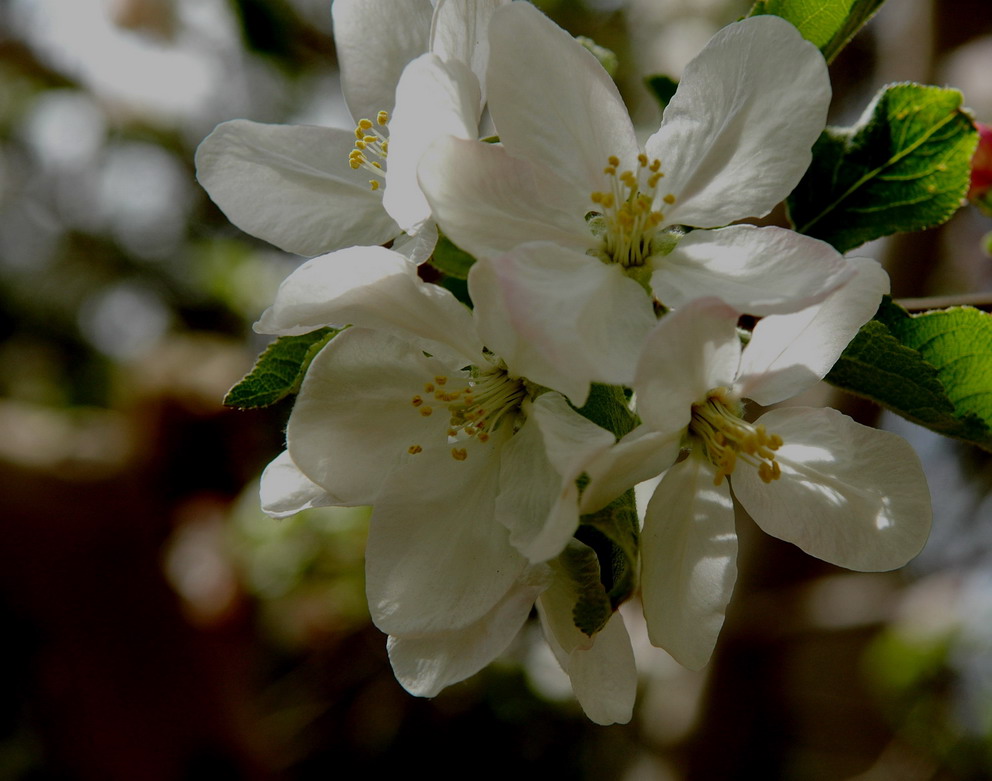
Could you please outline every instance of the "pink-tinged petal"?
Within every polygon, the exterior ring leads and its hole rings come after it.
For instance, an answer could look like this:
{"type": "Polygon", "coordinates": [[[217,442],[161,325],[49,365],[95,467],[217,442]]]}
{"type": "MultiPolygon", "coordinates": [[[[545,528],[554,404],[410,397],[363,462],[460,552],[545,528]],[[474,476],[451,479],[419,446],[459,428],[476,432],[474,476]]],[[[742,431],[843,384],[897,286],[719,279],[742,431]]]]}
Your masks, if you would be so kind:
{"type": "MultiPolygon", "coordinates": [[[[570,679],[574,693],[589,718],[599,724],[626,723],[630,719],[636,694],[636,668],[630,641],[619,613],[614,613],[602,630],[591,637],[584,634],[575,626],[572,612],[579,596],[575,585],[561,564],[557,561],[550,563],[555,575],[550,587],[538,598],[537,608],[546,639],[554,655],[570,679]]],[[[570,545],[577,548],[586,546],[574,540],[570,545]]]]}
{"type": "Polygon", "coordinates": [[[789,315],[775,315],[763,318],[754,329],[752,337],[742,356],[741,373],[734,390],[740,397],[749,398],[766,407],[794,396],[816,383],[826,375],[862,325],[874,316],[883,295],[890,289],[888,275],[875,260],[864,258],[850,258],[849,262],[858,270],[855,276],[821,303],[789,315]]]}
{"type": "Polygon", "coordinates": [[[329,494],[321,487],[314,483],[302,473],[292,460],[288,451],[284,451],[264,468],[260,481],[260,499],[262,511],[272,517],[279,519],[291,516],[306,509],[340,504],[339,500],[329,494]]]}
{"type": "Polygon", "coordinates": [[[651,642],[667,651],[680,663],[691,669],[700,669],[708,662],[722,626],[737,574],[736,560],[738,544],[735,530],[733,505],[727,485],[714,486],[715,469],[703,458],[692,456],[670,469],[658,486],[647,508],[641,540],[641,568],[642,602],[651,642]]]}
{"type": "Polygon", "coordinates": [[[401,232],[383,208],[381,193],[370,190],[367,176],[350,168],[348,157],[355,141],[353,132],[322,127],[270,125],[235,119],[218,126],[198,147],[196,155],[197,179],[230,221],[241,229],[288,252],[310,256],[357,244],[383,244],[401,232]]]}
{"type": "Polygon", "coordinates": [[[590,383],[631,384],[642,340],[656,322],[650,297],[615,264],[605,264],[592,257],[549,243],[525,244],[502,256],[477,262],[470,271],[469,282],[478,330],[485,344],[505,360],[510,371],[565,394],[577,406],[585,403],[590,383]]]}
{"type": "Polygon", "coordinates": [[[347,505],[372,504],[394,468],[419,456],[408,453],[411,446],[446,448],[448,417],[442,404],[435,405],[423,386],[437,375],[450,375],[452,367],[426,355],[408,342],[381,332],[352,328],[337,336],[311,361],[287,425],[288,450],[294,463],[307,478],[347,505]],[[418,394],[424,401],[420,406],[412,402],[418,394]],[[424,408],[431,408],[432,415],[424,415],[424,408]]]}
{"type": "Polygon", "coordinates": [[[550,580],[550,572],[546,566],[540,565],[526,569],[520,579],[491,610],[473,624],[463,628],[430,634],[388,638],[387,649],[395,676],[405,689],[416,696],[433,697],[448,685],[462,681],[485,667],[504,651],[523,626],[538,596],[547,586],[550,580]]]}
{"type": "Polygon", "coordinates": [[[430,341],[434,354],[458,354],[471,363],[481,355],[481,343],[475,333],[471,312],[446,289],[422,281],[417,275],[416,266],[402,255],[380,247],[354,247],[307,261],[281,284],[273,304],[263,313],[255,327],[256,332],[289,335],[305,333],[325,326],[342,327],[347,324],[382,330],[405,338],[430,341]]]}
{"type": "Polygon", "coordinates": [[[420,185],[432,208],[435,219],[452,241],[476,257],[492,256],[508,251],[519,244],[531,241],[549,241],[584,252],[598,245],[583,217],[591,205],[588,195],[575,190],[547,167],[512,158],[501,145],[447,138],[435,143],[423,157],[418,170],[420,185]]]}
{"type": "Polygon", "coordinates": [[[904,439],[892,433],[869,428],[832,409],[784,408],[768,412],[757,421],[785,441],[776,454],[782,477],[765,485],[754,470],[738,464],[730,480],[736,497],[764,532],[795,544],[813,556],[850,569],[865,571],[884,571],[903,566],[921,550],[930,532],[931,506],[926,480],[915,451],[904,439]]]}
{"type": "Polygon", "coordinates": [[[510,542],[533,563],[545,561],[559,555],[578,527],[579,520],[577,479],[583,471],[585,463],[614,443],[613,435],[575,412],[560,394],[544,393],[530,406],[529,418],[504,448],[500,470],[500,493],[496,506],[497,518],[510,530],[510,542]]]}
{"type": "Polygon", "coordinates": [[[366,552],[366,589],[372,618],[381,631],[398,636],[427,634],[465,628],[477,622],[498,604],[528,564],[509,542],[509,532],[494,517],[500,462],[499,443],[496,437],[485,445],[474,440],[466,442],[467,458],[457,461],[446,448],[426,449],[390,474],[374,506],[366,552]]]}
{"type": "Polygon", "coordinates": [[[581,514],[592,513],[604,507],[627,490],[644,481],[660,475],[673,464],[679,453],[683,431],[679,430],[669,433],[655,431],[644,424],[629,433],[612,447],[596,456],[585,468],[589,481],[582,493],[580,509],[581,514]]]}
{"type": "Polygon", "coordinates": [[[718,299],[708,298],[695,301],[666,315],[644,341],[634,385],[638,412],[646,424],[654,430],[668,436],[686,429],[690,421],[692,404],[703,401],[709,391],[719,387],[729,387],[736,375],[740,358],[740,342],[736,331],[737,313],[718,299]]]}
{"type": "Polygon", "coordinates": [[[485,82],[489,55],[489,41],[488,30],[491,17],[497,7],[507,4],[510,0],[438,0],[433,17],[430,39],[430,51],[445,60],[458,60],[468,65],[482,86],[481,104],[486,100],[485,82]]]}
{"type": "Polygon", "coordinates": [[[684,236],[670,254],[651,258],[653,270],[651,284],[656,296],[668,306],[677,307],[702,296],[717,296],[740,312],[759,316],[794,312],[821,301],[853,275],[855,269],[827,243],[782,228],[740,225],[716,230],[695,230],[684,236]]]}
{"type": "Polygon", "coordinates": [[[804,40],[792,25],[773,15],[753,17],[721,29],[685,70],[676,93],[666,109],[660,130],[645,144],[648,155],[662,160],[662,192],[676,195],[675,205],[664,210],[669,222],[700,227],[718,227],[749,216],[763,216],[790,193],[811,163],[811,147],[824,128],[831,91],[826,65],[816,46],[804,40]]]}
{"type": "Polygon", "coordinates": [[[528,3],[513,3],[493,13],[490,29],[491,50],[487,83],[490,109],[503,144],[513,156],[543,163],[569,181],[571,187],[588,197],[592,191],[609,189],[603,170],[610,155],[616,155],[626,169],[635,166],[638,146],[627,111],[612,80],[592,54],[548,18],[528,3]]]}
{"type": "Polygon", "coordinates": [[[396,86],[406,64],[427,51],[433,10],[430,0],[334,0],[331,7],[337,56],[341,71],[343,93],[353,117],[374,119],[379,110],[392,111],[396,86]]]}
{"type": "Polygon", "coordinates": [[[386,170],[386,186],[383,198],[383,207],[406,232],[415,232],[431,217],[431,209],[417,182],[417,167],[423,153],[439,138],[449,135],[473,140],[477,137],[480,101],[478,81],[466,64],[456,61],[445,62],[431,54],[425,54],[407,65],[397,87],[397,102],[389,127],[389,146],[386,170]]]}

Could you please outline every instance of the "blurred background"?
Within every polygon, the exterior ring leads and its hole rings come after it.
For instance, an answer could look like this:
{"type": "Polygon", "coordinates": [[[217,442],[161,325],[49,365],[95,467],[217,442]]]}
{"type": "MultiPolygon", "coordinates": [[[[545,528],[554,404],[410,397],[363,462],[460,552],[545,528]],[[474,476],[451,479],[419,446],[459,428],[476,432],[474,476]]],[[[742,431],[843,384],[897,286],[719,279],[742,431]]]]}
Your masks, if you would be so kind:
{"type": "MultiPolygon", "coordinates": [[[[412,698],[392,679],[381,634],[369,624],[362,583],[365,511],[327,509],[276,522],[258,511],[257,474],[280,450],[289,404],[251,413],[225,410],[220,401],[266,344],[249,327],[299,260],[234,229],[198,187],[191,159],[199,140],[226,118],[353,127],[340,93],[328,0],[0,0],[0,624],[8,661],[0,669],[0,779],[305,779],[423,769],[437,777],[493,777],[528,769],[558,778],[664,779],[992,779],[992,471],[989,454],[953,443],[822,387],[819,398],[909,438],[925,462],[934,499],[934,531],[924,554],[899,573],[854,574],[817,561],[740,519],[742,573],[715,659],[702,673],[688,672],[647,642],[634,604],[629,621],[643,678],[632,724],[601,729],[585,720],[533,622],[498,663],[431,701],[412,698]]],[[[891,0],[831,67],[835,88],[832,122],[851,125],[880,86],[900,79],[958,86],[980,121],[992,122],[992,11],[987,0],[891,0]]],[[[545,0],[537,4],[573,34],[589,36],[619,55],[618,81],[636,121],[649,132],[660,117],[641,80],[651,72],[676,76],[716,29],[748,11],[745,0],[545,0]]],[[[862,251],[887,262],[897,298],[992,293],[992,262],[980,248],[992,221],[969,206],[940,230],[876,243],[862,251]]]]}

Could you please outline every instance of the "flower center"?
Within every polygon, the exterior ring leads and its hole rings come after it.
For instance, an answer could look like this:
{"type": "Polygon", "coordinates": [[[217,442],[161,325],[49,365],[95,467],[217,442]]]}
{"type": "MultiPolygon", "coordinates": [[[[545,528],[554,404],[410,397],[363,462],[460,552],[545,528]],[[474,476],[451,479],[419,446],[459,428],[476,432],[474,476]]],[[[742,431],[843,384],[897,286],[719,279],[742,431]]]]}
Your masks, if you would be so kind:
{"type": "MultiPolygon", "coordinates": [[[[512,424],[519,413],[520,404],[528,395],[523,379],[510,377],[504,365],[495,365],[485,369],[472,368],[467,385],[459,388],[450,388],[450,377],[438,375],[424,385],[424,393],[415,395],[410,402],[422,416],[431,416],[436,405],[444,405],[449,415],[449,425],[447,430],[452,458],[461,461],[468,457],[467,448],[458,446],[468,437],[484,443],[490,439],[493,432],[505,423],[512,424]]],[[[418,444],[407,449],[413,455],[423,450],[418,444]]]]}
{"type": "Polygon", "coordinates": [[[375,124],[369,119],[360,119],[354,131],[356,136],[355,147],[349,154],[349,163],[352,169],[364,168],[374,174],[377,178],[369,180],[370,188],[374,191],[379,189],[385,177],[383,165],[378,160],[385,161],[388,153],[388,133],[387,124],[389,120],[388,111],[378,111],[375,124]]]}
{"type": "Polygon", "coordinates": [[[781,477],[781,469],[775,458],[775,451],[784,443],[777,434],[768,434],[762,425],[755,426],[744,421],[741,416],[740,404],[729,396],[725,387],[711,390],[704,402],[692,406],[692,418],[688,429],[701,443],[710,462],[719,469],[713,481],[717,486],[734,471],[738,458],[757,468],[759,476],[763,482],[768,483],[781,477]]]}
{"type": "MultiPolygon", "coordinates": [[[[613,155],[608,158],[608,165],[602,170],[609,179],[610,190],[592,192],[590,196],[599,216],[598,231],[603,239],[603,253],[609,261],[628,267],[641,267],[652,253],[652,243],[665,215],[653,207],[657,196],[658,185],[663,176],[660,159],[649,160],[642,152],[638,157],[637,172],[628,169],[618,173],[619,158],[613,155]]],[[[664,203],[673,204],[676,199],[670,192],[661,199],[664,203]]]]}

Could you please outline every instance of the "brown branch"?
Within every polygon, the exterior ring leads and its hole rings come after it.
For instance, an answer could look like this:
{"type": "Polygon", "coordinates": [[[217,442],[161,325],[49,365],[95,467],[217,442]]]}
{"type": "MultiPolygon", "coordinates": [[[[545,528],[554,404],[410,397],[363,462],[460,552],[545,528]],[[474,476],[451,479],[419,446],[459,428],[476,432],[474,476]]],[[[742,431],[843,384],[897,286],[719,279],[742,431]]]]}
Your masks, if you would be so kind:
{"type": "Polygon", "coordinates": [[[987,292],[947,296],[897,299],[897,303],[911,312],[921,312],[958,306],[970,306],[987,312],[992,311],[992,292],[987,292]]]}

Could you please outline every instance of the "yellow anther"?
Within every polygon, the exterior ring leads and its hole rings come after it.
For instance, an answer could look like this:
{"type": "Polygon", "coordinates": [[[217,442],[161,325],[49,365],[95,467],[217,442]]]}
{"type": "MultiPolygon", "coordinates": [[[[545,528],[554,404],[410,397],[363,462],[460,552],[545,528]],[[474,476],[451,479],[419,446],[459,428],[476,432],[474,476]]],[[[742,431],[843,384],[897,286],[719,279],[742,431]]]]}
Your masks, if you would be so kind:
{"type": "Polygon", "coordinates": [[[448,377],[439,375],[434,378],[436,385],[444,385],[448,382],[448,377]]]}
{"type": "Polygon", "coordinates": [[[411,445],[408,449],[408,453],[412,455],[422,452],[423,448],[419,445],[411,445]]]}
{"type": "Polygon", "coordinates": [[[434,392],[435,388],[434,384],[429,382],[425,384],[424,388],[425,392],[430,393],[434,392]]]}
{"type": "Polygon", "coordinates": [[[381,146],[383,155],[388,155],[388,148],[389,144],[388,140],[382,142],[381,146]]]}
{"type": "Polygon", "coordinates": [[[380,126],[384,126],[388,123],[389,119],[389,115],[387,111],[381,110],[377,113],[377,122],[380,126]]]}
{"type": "Polygon", "coordinates": [[[649,170],[654,173],[658,173],[661,166],[661,162],[658,158],[652,161],[650,167],[649,165],[649,170]]]}
{"type": "Polygon", "coordinates": [[[638,162],[641,167],[648,167],[648,159],[645,153],[639,153],[638,156],[638,162]]]}
{"type": "Polygon", "coordinates": [[[377,191],[380,186],[379,180],[370,179],[369,181],[370,189],[373,191],[377,191]]]}
{"type": "Polygon", "coordinates": [[[360,139],[355,142],[355,147],[359,150],[363,150],[367,148],[367,144],[365,140],[360,139]]]}
{"type": "Polygon", "coordinates": [[[364,118],[359,120],[358,125],[358,129],[365,130],[367,131],[373,127],[373,123],[368,119],[364,118]]]}
{"type": "Polygon", "coordinates": [[[351,168],[356,170],[361,167],[361,159],[357,158],[352,158],[348,161],[351,168]]]}
{"type": "Polygon", "coordinates": [[[422,397],[418,395],[416,395],[412,398],[411,402],[414,407],[419,407],[424,403],[422,397]]]}
{"type": "Polygon", "coordinates": [[[452,437],[454,437],[458,434],[457,429],[453,428],[454,427],[449,427],[447,430],[447,436],[452,437]]]}
{"type": "Polygon", "coordinates": [[[602,203],[602,201],[605,195],[604,193],[596,191],[592,192],[590,197],[593,202],[598,204],[602,203]]]}
{"type": "Polygon", "coordinates": [[[602,201],[602,205],[607,209],[611,209],[615,204],[615,199],[613,193],[605,193],[602,201]]]}
{"type": "Polygon", "coordinates": [[[675,204],[676,198],[674,194],[669,193],[664,196],[662,200],[666,203],[670,205],[675,204]]]}
{"type": "Polygon", "coordinates": [[[358,127],[357,126],[354,132],[355,132],[356,139],[362,139],[364,135],[362,128],[358,127]]]}
{"type": "Polygon", "coordinates": [[[452,448],[451,454],[454,459],[458,461],[465,461],[468,456],[468,451],[464,448],[452,448]]]}
{"type": "Polygon", "coordinates": [[[490,438],[489,434],[483,431],[478,434],[478,440],[483,443],[487,442],[490,438]]]}
{"type": "Polygon", "coordinates": [[[659,172],[653,174],[648,180],[648,185],[651,190],[656,187],[658,182],[663,175],[663,174],[659,172]]]}
{"type": "Polygon", "coordinates": [[[615,175],[616,173],[616,168],[611,166],[610,166],[603,168],[603,173],[607,175],[615,175]]]}
{"type": "Polygon", "coordinates": [[[619,166],[620,161],[618,157],[614,155],[610,155],[608,158],[609,165],[614,167],[619,166]]]}
{"type": "Polygon", "coordinates": [[[429,406],[424,406],[420,408],[420,414],[425,417],[429,417],[433,412],[433,408],[429,406]]]}
{"type": "Polygon", "coordinates": [[[382,169],[382,167],[380,163],[373,161],[372,160],[371,165],[374,167],[378,169],[382,169]]]}
{"type": "Polygon", "coordinates": [[[377,137],[370,135],[365,135],[362,140],[367,144],[371,144],[377,141],[377,137]]]}
{"type": "Polygon", "coordinates": [[[648,223],[650,227],[655,227],[659,225],[664,219],[663,213],[655,211],[651,213],[648,217],[648,223]]]}

